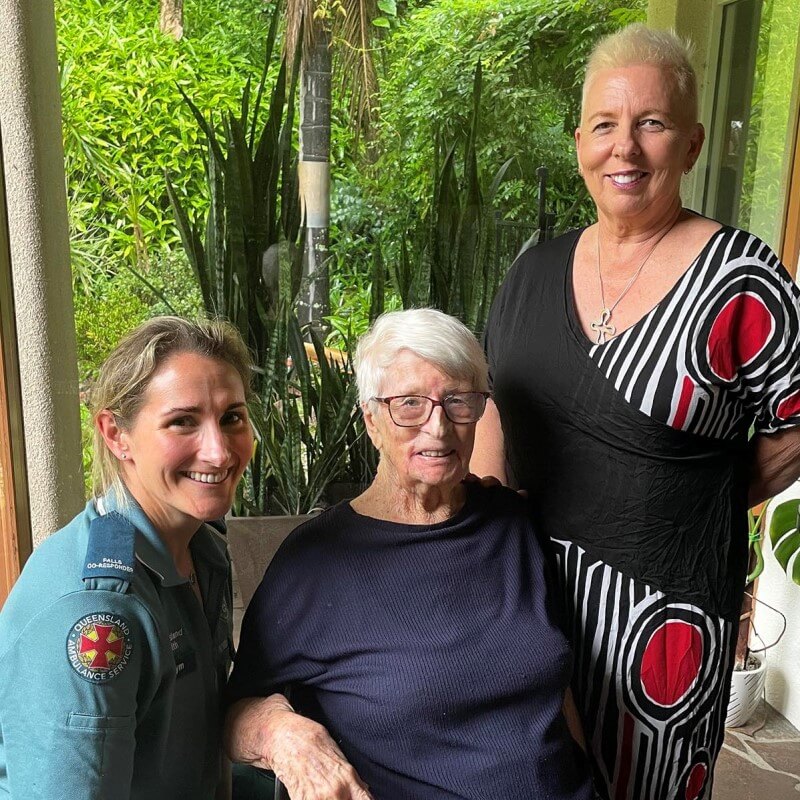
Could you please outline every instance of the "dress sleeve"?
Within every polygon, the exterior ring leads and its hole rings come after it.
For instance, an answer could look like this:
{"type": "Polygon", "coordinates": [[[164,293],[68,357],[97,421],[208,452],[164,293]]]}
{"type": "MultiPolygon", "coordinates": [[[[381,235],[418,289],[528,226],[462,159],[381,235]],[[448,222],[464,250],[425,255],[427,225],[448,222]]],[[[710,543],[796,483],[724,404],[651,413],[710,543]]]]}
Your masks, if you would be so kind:
{"type": "Polygon", "coordinates": [[[800,289],[770,249],[760,241],[761,248],[752,270],[734,283],[734,288],[717,315],[709,337],[709,360],[726,378],[725,370],[729,370],[743,402],[753,415],[755,432],[772,433],[800,424],[800,289]]]}
{"type": "Polygon", "coordinates": [[[136,721],[156,693],[155,676],[159,673],[150,656],[156,644],[154,624],[137,599],[114,592],[80,591],[64,596],[32,618],[3,656],[5,680],[1,689],[2,739],[10,796],[33,800],[49,800],[55,797],[84,797],[96,800],[123,800],[130,797],[136,746],[136,721]]]}

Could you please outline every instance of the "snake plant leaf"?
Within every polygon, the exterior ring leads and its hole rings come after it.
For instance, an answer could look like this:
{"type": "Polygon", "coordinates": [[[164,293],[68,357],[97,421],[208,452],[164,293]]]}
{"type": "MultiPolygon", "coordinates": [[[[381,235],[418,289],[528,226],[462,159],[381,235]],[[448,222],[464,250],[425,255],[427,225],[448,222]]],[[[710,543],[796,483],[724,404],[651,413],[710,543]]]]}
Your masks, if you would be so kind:
{"type": "Polygon", "coordinates": [[[229,310],[225,305],[229,292],[225,253],[224,185],[220,168],[209,147],[209,152],[206,164],[207,183],[209,191],[210,201],[206,225],[206,248],[207,280],[213,300],[213,305],[207,303],[206,308],[208,312],[228,315],[229,310]]]}
{"type": "Polygon", "coordinates": [[[254,206],[254,194],[252,162],[244,128],[239,120],[231,113],[227,119],[226,132],[228,143],[228,165],[235,163],[237,175],[243,226],[243,230],[247,231],[255,219],[254,206]]]}
{"type": "Polygon", "coordinates": [[[384,312],[385,304],[385,279],[386,271],[383,259],[382,249],[377,243],[373,252],[371,264],[371,281],[370,298],[369,319],[371,323],[384,312]]]}
{"type": "Polygon", "coordinates": [[[499,286],[501,278],[499,260],[490,256],[490,243],[495,235],[496,223],[495,211],[493,205],[496,194],[515,158],[513,157],[505,161],[494,175],[484,198],[483,215],[483,234],[477,258],[477,264],[479,265],[480,295],[476,303],[470,326],[474,332],[483,332],[488,315],[490,304],[499,286]]]}
{"type": "Polygon", "coordinates": [[[210,309],[212,301],[211,288],[209,284],[207,275],[205,253],[199,236],[191,223],[169,178],[169,174],[165,172],[166,187],[169,200],[174,215],[183,247],[201,290],[204,306],[210,309]]]}
{"type": "Polygon", "coordinates": [[[191,111],[195,119],[205,135],[212,152],[220,165],[224,164],[225,156],[215,134],[213,126],[205,117],[199,109],[193,102],[180,85],[177,86],[179,92],[191,111]]]}
{"type": "Polygon", "coordinates": [[[462,212],[458,219],[451,288],[451,297],[458,298],[458,304],[454,310],[457,316],[465,321],[469,326],[474,326],[474,298],[479,286],[476,269],[480,266],[475,258],[480,248],[482,234],[482,200],[476,148],[476,144],[482,86],[482,65],[479,58],[473,79],[472,110],[464,153],[464,185],[463,195],[465,200],[462,212]]]}
{"type": "Polygon", "coordinates": [[[248,76],[243,92],[240,104],[240,116],[238,120],[239,124],[242,129],[246,128],[249,118],[249,105],[251,89],[251,77],[248,76]]]}
{"type": "MultiPolygon", "coordinates": [[[[401,298],[403,308],[412,308],[413,304],[411,292],[414,277],[414,273],[409,255],[407,236],[403,235],[400,241],[400,254],[398,259],[390,259],[388,266],[390,279],[395,290],[401,298]]],[[[380,246],[376,246],[376,250],[380,250],[380,246]]]]}
{"type": "MultiPolygon", "coordinates": [[[[255,133],[260,112],[261,104],[266,85],[266,80],[272,59],[273,50],[276,39],[278,23],[281,16],[282,9],[280,3],[276,3],[271,16],[269,29],[266,39],[264,64],[258,87],[252,116],[252,120],[249,140],[252,144],[255,140],[255,133]]],[[[243,125],[246,124],[247,118],[243,116],[243,125]]]]}
{"type": "Polygon", "coordinates": [[[446,153],[442,168],[434,187],[434,202],[432,207],[431,232],[431,241],[429,251],[431,278],[431,304],[438,308],[450,310],[451,256],[454,250],[458,219],[460,215],[460,198],[455,171],[455,158],[456,144],[453,144],[446,153]]]}
{"type": "Polygon", "coordinates": [[[776,559],[782,568],[796,584],[800,585],[800,540],[800,500],[787,500],[773,509],[769,532],[773,551],[776,559]]]}

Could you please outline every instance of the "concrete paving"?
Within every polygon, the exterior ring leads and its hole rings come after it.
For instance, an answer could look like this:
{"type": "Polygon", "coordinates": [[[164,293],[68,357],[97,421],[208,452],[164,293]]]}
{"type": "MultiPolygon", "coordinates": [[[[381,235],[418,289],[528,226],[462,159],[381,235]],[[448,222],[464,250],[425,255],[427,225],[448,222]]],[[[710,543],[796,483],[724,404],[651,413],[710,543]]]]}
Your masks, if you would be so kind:
{"type": "Polygon", "coordinates": [[[746,727],[728,730],[716,767],[713,800],[800,800],[800,732],[765,702],[746,727]]]}

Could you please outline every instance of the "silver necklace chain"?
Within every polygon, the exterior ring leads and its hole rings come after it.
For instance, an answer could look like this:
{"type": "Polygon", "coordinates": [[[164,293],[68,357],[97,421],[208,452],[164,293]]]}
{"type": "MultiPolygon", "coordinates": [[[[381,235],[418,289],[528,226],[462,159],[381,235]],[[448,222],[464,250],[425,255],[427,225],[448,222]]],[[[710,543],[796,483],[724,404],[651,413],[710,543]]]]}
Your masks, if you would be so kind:
{"type": "Polygon", "coordinates": [[[638,268],[634,272],[613,304],[607,307],[604,296],[604,288],[601,269],[600,232],[598,223],[597,238],[597,272],[600,291],[602,308],[599,318],[595,321],[590,323],[591,330],[597,333],[596,344],[603,344],[616,335],[616,327],[610,322],[614,311],[620,302],[624,298],[639,276],[656,248],[662,240],[671,230],[675,223],[674,221],[658,238],[648,251],[638,268]]]}

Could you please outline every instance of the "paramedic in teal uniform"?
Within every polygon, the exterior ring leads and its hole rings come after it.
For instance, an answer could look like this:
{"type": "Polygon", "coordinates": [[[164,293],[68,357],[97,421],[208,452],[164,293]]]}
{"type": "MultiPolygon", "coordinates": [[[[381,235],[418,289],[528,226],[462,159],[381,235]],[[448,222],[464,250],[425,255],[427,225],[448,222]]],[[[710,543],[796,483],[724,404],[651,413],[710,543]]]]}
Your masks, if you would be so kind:
{"type": "Polygon", "coordinates": [[[175,317],[159,317],[145,323],[128,335],[106,361],[91,395],[95,425],[95,494],[82,513],[35,550],[0,614],[0,797],[28,800],[67,798],[102,800],[208,800],[230,796],[229,777],[220,749],[220,697],[231,659],[231,567],[220,523],[206,524],[227,514],[254,443],[246,406],[249,393],[250,360],[246,347],[233,326],[214,320],[191,322],[175,317]]]}

